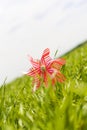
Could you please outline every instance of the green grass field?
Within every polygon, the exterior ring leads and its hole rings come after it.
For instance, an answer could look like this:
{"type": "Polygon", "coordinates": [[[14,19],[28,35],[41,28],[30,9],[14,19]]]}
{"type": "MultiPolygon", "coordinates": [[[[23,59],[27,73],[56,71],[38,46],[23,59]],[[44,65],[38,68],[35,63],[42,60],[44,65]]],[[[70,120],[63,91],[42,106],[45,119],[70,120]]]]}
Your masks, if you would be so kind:
{"type": "Polygon", "coordinates": [[[5,83],[1,86],[0,91],[0,130],[87,130],[87,42],[84,43],[63,56],[66,60],[66,63],[64,67],[63,65],[62,72],[66,77],[66,81],[62,84],[58,83],[54,86],[51,86],[50,81],[49,83],[49,87],[45,88],[43,84],[42,85],[37,91],[33,93],[32,90],[32,79],[27,76],[24,76],[15,80],[12,82],[6,85],[5,83]]]}

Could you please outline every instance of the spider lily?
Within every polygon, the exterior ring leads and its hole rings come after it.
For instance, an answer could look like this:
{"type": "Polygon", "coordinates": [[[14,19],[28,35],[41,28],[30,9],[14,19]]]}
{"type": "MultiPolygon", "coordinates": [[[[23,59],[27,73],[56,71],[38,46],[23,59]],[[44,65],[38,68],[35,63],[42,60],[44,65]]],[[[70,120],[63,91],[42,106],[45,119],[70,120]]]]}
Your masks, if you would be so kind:
{"type": "Polygon", "coordinates": [[[40,87],[42,81],[43,83],[44,81],[46,88],[48,85],[49,78],[51,80],[53,85],[58,81],[58,82],[62,82],[66,79],[65,78],[61,72],[60,73],[61,67],[65,64],[65,60],[61,58],[55,59],[53,59],[49,56],[50,52],[50,51],[47,47],[43,52],[42,56],[40,60],[35,60],[30,56],[29,55],[29,59],[32,65],[32,69],[31,67],[27,73],[27,75],[33,77],[33,83],[34,87],[33,89],[34,91],[40,87]]]}

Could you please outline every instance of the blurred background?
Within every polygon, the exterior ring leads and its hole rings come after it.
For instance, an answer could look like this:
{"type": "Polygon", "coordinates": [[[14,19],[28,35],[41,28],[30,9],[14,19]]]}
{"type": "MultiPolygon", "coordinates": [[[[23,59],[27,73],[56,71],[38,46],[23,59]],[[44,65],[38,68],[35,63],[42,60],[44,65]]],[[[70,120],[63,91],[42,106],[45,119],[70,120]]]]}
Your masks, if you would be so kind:
{"type": "Polygon", "coordinates": [[[0,85],[3,83],[5,78],[7,77],[7,82],[8,82],[19,76],[23,75],[22,72],[27,70],[30,66],[27,56],[29,54],[35,58],[40,58],[44,49],[48,47],[49,48],[50,48],[52,58],[53,57],[56,50],[58,49],[58,56],[61,55],[65,53],[80,43],[86,40],[87,40],[87,0],[0,0],[0,85]]]}

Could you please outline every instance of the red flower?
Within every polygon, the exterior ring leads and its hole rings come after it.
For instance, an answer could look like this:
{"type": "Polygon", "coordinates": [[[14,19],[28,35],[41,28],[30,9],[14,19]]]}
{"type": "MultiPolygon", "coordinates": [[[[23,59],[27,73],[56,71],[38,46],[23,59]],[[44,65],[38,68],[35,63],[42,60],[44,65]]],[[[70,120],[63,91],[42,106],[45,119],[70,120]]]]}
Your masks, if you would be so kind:
{"type": "Polygon", "coordinates": [[[48,86],[48,82],[49,78],[52,82],[52,84],[54,84],[57,82],[55,81],[62,82],[66,79],[65,78],[61,73],[60,70],[63,65],[65,64],[65,60],[61,58],[56,59],[52,59],[49,55],[50,54],[50,50],[48,48],[44,50],[42,55],[41,60],[35,60],[31,57],[29,57],[29,59],[32,65],[32,69],[31,67],[27,73],[27,75],[33,77],[34,81],[33,79],[34,89],[34,91],[40,87],[42,81],[44,82],[46,87],[48,86]]]}

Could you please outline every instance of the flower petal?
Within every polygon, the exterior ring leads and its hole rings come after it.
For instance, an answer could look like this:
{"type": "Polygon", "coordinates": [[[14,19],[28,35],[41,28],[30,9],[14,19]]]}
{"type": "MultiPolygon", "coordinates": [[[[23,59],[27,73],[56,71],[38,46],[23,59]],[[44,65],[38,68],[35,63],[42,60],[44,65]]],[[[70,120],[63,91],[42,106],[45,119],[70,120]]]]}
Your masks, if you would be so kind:
{"type": "Polygon", "coordinates": [[[50,75],[52,75],[54,73],[54,69],[52,68],[48,68],[47,70],[50,75]]]}
{"type": "Polygon", "coordinates": [[[60,70],[62,66],[66,63],[65,59],[61,58],[57,58],[59,59],[52,60],[50,66],[51,66],[56,69],[59,70],[60,70]]]}
{"type": "Polygon", "coordinates": [[[34,88],[33,86],[33,91],[36,91],[40,86],[40,82],[39,75],[36,75],[34,78],[33,82],[34,88]]]}
{"type": "Polygon", "coordinates": [[[47,68],[49,66],[52,59],[49,55],[50,53],[49,47],[48,49],[47,47],[43,52],[41,59],[42,64],[45,64],[47,68]]]}
{"type": "Polygon", "coordinates": [[[66,63],[65,59],[61,58],[57,58],[59,59],[54,60],[54,62],[59,63],[57,64],[64,65],[66,63]]]}
{"type": "Polygon", "coordinates": [[[29,57],[29,60],[34,68],[39,68],[39,61],[37,60],[38,61],[34,60],[31,56],[27,56],[29,57]]]}
{"type": "Polygon", "coordinates": [[[27,73],[28,76],[35,76],[35,75],[40,73],[40,71],[37,67],[37,69],[31,68],[27,73]]]}
{"type": "Polygon", "coordinates": [[[47,72],[44,72],[42,76],[43,76],[43,83],[44,81],[46,88],[48,85],[48,77],[46,76],[48,76],[47,72]]]}
{"type": "Polygon", "coordinates": [[[58,81],[60,82],[64,82],[65,80],[65,76],[60,72],[59,71],[56,75],[58,81]]]}
{"type": "Polygon", "coordinates": [[[49,48],[46,48],[43,52],[42,57],[44,58],[48,56],[49,56],[50,52],[49,48]]]}
{"type": "Polygon", "coordinates": [[[62,66],[59,64],[54,62],[52,65],[52,69],[53,68],[59,71],[60,70],[62,66]]]}

